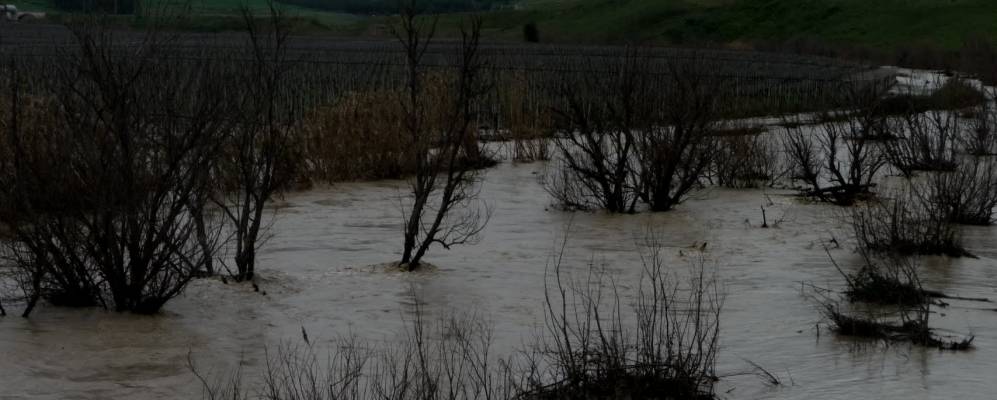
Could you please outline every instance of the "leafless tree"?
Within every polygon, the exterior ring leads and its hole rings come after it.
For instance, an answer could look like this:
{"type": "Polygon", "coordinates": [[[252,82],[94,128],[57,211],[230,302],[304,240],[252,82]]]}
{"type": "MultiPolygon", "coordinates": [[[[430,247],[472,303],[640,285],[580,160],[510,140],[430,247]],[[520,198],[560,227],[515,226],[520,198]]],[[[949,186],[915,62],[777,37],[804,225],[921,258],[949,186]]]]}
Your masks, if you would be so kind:
{"type": "Polygon", "coordinates": [[[992,157],[984,156],[965,156],[954,171],[944,171],[931,174],[925,178],[927,188],[924,192],[939,204],[951,222],[959,224],[976,225],[989,225],[994,222],[993,211],[997,204],[997,165],[992,157]]]}
{"type": "Polygon", "coordinates": [[[712,133],[718,118],[720,93],[713,77],[701,70],[701,62],[685,60],[661,60],[647,55],[646,49],[634,47],[609,62],[594,62],[581,71],[567,74],[551,85],[556,99],[555,111],[565,123],[563,138],[555,140],[560,168],[544,177],[545,187],[561,205],[571,208],[601,208],[611,212],[633,213],[640,201],[646,203],[652,211],[666,211],[682,201],[707,173],[717,151],[717,136],[712,133]]]}
{"type": "Polygon", "coordinates": [[[558,163],[562,168],[545,177],[545,188],[562,206],[578,208],[602,208],[611,212],[634,212],[640,194],[635,153],[639,142],[633,131],[639,123],[647,123],[646,118],[654,102],[648,101],[654,90],[651,86],[650,66],[637,48],[633,48],[617,60],[605,65],[601,63],[590,63],[582,71],[566,73],[558,80],[551,83],[551,91],[556,100],[553,112],[565,122],[563,137],[554,141],[558,151],[558,163]]]}
{"type": "Polygon", "coordinates": [[[802,194],[827,202],[840,205],[851,205],[857,198],[870,195],[875,180],[886,162],[880,143],[885,134],[885,117],[875,111],[875,103],[883,93],[877,84],[863,82],[847,82],[842,84],[839,105],[857,107],[853,109],[834,109],[823,112],[820,118],[822,122],[815,126],[790,121],[785,124],[787,130],[783,142],[784,151],[789,159],[791,178],[802,182],[805,187],[802,194]]]}
{"type": "Polygon", "coordinates": [[[997,99],[997,92],[992,89],[985,91],[988,100],[979,105],[974,108],[972,118],[969,120],[967,129],[963,129],[958,138],[965,152],[975,156],[984,156],[997,155],[997,112],[991,102],[997,99]]]}
{"type": "Polygon", "coordinates": [[[143,34],[139,43],[124,42],[99,19],[87,19],[72,28],[75,45],[71,50],[43,62],[35,72],[45,84],[28,105],[15,89],[12,112],[5,134],[11,156],[3,177],[3,222],[12,228],[14,238],[4,250],[22,272],[22,282],[29,299],[24,315],[28,315],[40,297],[61,305],[98,305],[120,311],[151,313],[182,291],[195,272],[203,268],[204,255],[194,241],[195,223],[189,212],[192,199],[201,199],[202,179],[216,157],[227,127],[228,101],[221,94],[226,71],[211,57],[167,58],[171,37],[154,30],[143,34]],[[40,111],[48,118],[18,119],[40,111]]]}
{"type": "Polygon", "coordinates": [[[231,226],[236,270],[232,273],[236,281],[252,280],[255,272],[256,253],[269,226],[267,208],[273,198],[288,188],[295,179],[296,153],[294,134],[299,115],[295,109],[288,77],[292,67],[287,55],[287,43],[289,32],[289,21],[275,4],[270,1],[268,17],[262,25],[247,7],[243,10],[252,58],[251,63],[239,77],[238,85],[245,90],[240,93],[238,122],[224,150],[217,174],[222,189],[214,201],[228,219],[231,226]]]}
{"type": "Polygon", "coordinates": [[[652,211],[667,211],[684,200],[685,196],[698,185],[713,162],[718,150],[718,136],[714,134],[722,94],[715,78],[703,71],[704,67],[700,61],[668,62],[664,88],[650,86],[649,90],[663,90],[662,94],[648,100],[652,100],[650,114],[645,116],[648,120],[635,127],[638,145],[636,153],[639,164],[640,197],[647,203],[652,211]]]}
{"type": "Polygon", "coordinates": [[[895,139],[885,142],[885,153],[890,163],[906,177],[910,177],[917,171],[950,171],[956,168],[956,144],[963,130],[962,121],[955,110],[931,110],[923,112],[912,107],[899,117],[891,120],[891,131],[895,139]]]}
{"type": "Polygon", "coordinates": [[[403,48],[406,62],[404,97],[400,99],[403,108],[405,140],[413,158],[414,176],[410,178],[411,202],[405,216],[403,254],[400,264],[410,271],[418,268],[426,252],[434,243],[449,248],[454,245],[472,243],[477,240],[490,214],[489,210],[477,201],[479,173],[477,169],[483,156],[478,148],[476,127],[475,101],[489,90],[481,74],[482,64],[479,49],[482,20],[475,17],[461,29],[461,38],[458,44],[456,70],[430,83],[424,65],[424,56],[435,35],[436,19],[428,21],[420,17],[416,0],[405,2],[398,20],[391,30],[403,48]]]}

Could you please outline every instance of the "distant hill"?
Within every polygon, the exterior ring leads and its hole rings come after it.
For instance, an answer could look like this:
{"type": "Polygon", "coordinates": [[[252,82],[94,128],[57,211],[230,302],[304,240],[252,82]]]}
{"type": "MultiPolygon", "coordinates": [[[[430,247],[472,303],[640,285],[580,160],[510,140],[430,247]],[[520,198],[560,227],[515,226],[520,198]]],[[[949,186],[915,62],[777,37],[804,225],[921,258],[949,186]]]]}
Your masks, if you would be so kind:
{"type": "MultiPolygon", "coordinates": [[[[997,0],[427,0],[428,9],[442,11],[476,9],[485,18],[486,34],[491,39],[522,40],[524,24],[535,24],[541,41],[558,42],[613,43],[638,41],[675,44],[718,43],[730,46],[767,41],[812,40],[835,44],[860,45],[875,48],[893,48],[906,45],[929,45],[944,48],[957,48],[969,37],[997,38],[997,0]]],[[[333,30],[339,33],[365,35],[382,33],[389,17],[373,15],[386,13],[389,0],[282,0],[294,16],[315,21],[309,25],[313,30],[333,30]],[[355,10],[351,15],[342,11],[355,10]]],[[[235,16],[242,0],[193,0],[192,10],[208,29],[214,26],[205,18],[235,16]]],[[[9,0],[23,10],[56,11],[55,2],[73,0],[25,0],[22,4],[9,0]]],[[[442,32],[455,28],[466,13],[454,12],[440,15],[442,32]]],[[[261,8],[265,0],[247,0],[252,8],[261,8]]],[[[148,5],[168,0],[144,0],[143,8],[150,9],[148,5]]]]}
{"type": "Polygon", "coordinates": [[[510,38],[522,31],[511,23],[536,22],[542,37],[557,41],[614,42],[637,40],[676,43],[714,42],[735,43],[739,41],[809,39],[838,43],[850,43],[876,47],[892,47],[908,44],[926,44],[950,48],[960,46],[965,38],[973,36],[997,37],[997,1],[993,0],[528,0],[520,4],[519,10],[498,12],[488,18],[494,30],[506,32],[510,38]]]}

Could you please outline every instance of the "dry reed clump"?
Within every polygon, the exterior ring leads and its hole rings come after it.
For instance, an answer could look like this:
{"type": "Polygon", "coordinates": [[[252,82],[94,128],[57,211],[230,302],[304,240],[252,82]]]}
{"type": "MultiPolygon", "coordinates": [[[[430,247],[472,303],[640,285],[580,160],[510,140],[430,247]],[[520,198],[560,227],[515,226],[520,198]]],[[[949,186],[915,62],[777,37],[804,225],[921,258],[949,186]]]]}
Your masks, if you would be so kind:
{"type": "Polygon", "coordinates": [[[542,161],[550,159],[550,139],[553,135],[554,126],[552,113],[541,102],[537,88],[531,88],[529,80],[525,73],[519,73],[504,77],[498,91],[500,112],[501,138],[510,142],[510,153],[512,160],[519,162],[542,161]]]}
{"type": "MultiPolygon", "coordinates": [[[[416,169],[412,138],[406,135],[406,116],[404,93],[383,89],[348,93],[332,104],[319,107],[306,114],[302,126],[303,141],[307,177],[329,182],[359,180],[400,179],[414,174],[416,169]]],[[[425,132],[438,135],[451,123],[447,116],[455,100],[452,93],[453,77],[446,73],[433,73],[423,77],[419,119],[425,132]]],[[[469,164],[472,168],[486,168],[494,165],[495,161],[479,150],[477,127],[472,127],[463,146],[462,156],[456,162],[469,164]]],[[[440,138],[429,138],[429,143],[439,143],[440,138]]]]}
{"type": "Polygon", "coordinates": [[[386,91],[367,91],[347,94],[334,104],[314,109],[304,117],[303,128],[305,155],[311,177],[327,181],[397,179],[412,173],[411,154],[402,137],[403,112],[396,94],[386,91]]]}
{"type": "Polygon", "coordinates": [[[718,131],[718,150],[714,157],[714,164],[712,177],[717,185],[733,188],[753,188],[773,182],[780,178],[783,174],[783,169],[780,162],[782,156],[776,142],[761,129],[737,129],[718,131]]]}

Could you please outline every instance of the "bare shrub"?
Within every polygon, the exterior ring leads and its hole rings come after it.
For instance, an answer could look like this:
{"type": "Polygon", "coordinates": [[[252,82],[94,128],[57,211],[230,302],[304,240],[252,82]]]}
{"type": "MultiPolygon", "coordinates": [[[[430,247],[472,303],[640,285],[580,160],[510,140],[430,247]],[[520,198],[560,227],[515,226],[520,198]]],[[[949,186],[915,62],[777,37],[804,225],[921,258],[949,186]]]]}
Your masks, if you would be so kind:
{"type": "Polygon", "coordinates": [[[903,308],[898,311],[884,315],[876,315],[869,312],[862,314],[843,311],[838,303],[831,301],[822,304],[822,311],[824,315],[831,323],[836,333],[847,336],[853,336],[891,341],[903,341],[922,346],[931,347],[947,350],[966,350],[971,348],[974,337],[952,338],[937,336],[929,325],[930,315],[930,304],[925,304],[911,308],[903,308]]]}
{"type": "Polygon", "coordinates": [[[269,3],[269,16],[262,25],[248,8],[244,8],[244,19],[249,36],[248,46],[253,56],[252,61],[236,79],[241,90],[235,91],[244,98],[239,100],[238,121],[224,147],[215,172],[221,188],[213,200],[227,218],[231,228],[234,245],[235,271],[231,273],[236,281],[252,280],[255,272],[256,253],[269,226],[267,208],[272,199],[290,187],[295,180],[298,158],[296,138],[299,118],[290,103],[293,92],[289,86],[288,77],[292,67],[287,57],[288,21],[274,3],[269,3]]]}
{"type": "Polygon", "coordinates": [[[815,126],[804,125],[798,116],[785,118],[782,125],[788,130],[783,137],[783,151],[786,156],[790,178],[803,184],[802,195],[837,205],[851,205],[857,200],[871,197],[875,178],[887,161],[879,143],[889,137],[885,115],[879,111],[884,93],[890,88],[889,84],[876,81],[840,82],[832,96],[833,108],[822,112],[817,119],[822,122],[815,126]]]}
{"type": "Polygon", "coordinates": [[[959,51],[960,60],[959,70],[967,73],[981,80],[984,84],[991,85],[997,81],[997,52],[997,47],[991,39],[982,35],[971,35],[965,39],[959,51]]]}
{"type": "Polygon", "coordinates": [[[927,193],[944,208],[946,215],[951,223],[970,225],[991,225],[994,221],[993,213],[997,203],[997,161],[990,157],[981,157],[971,156],[965,158],[954,171],[936,173],[925,177],[928,188],[927,193]]]}
{"type": "Polygon", "coordinates": [[[897,118],[891,120],[891,132],[895,139],[886,142],[885,153],[892,166],[909,178],[917,171],[950,171],[956,168],[956,145],[963,129],[962,122],[957,112],[948,110],[920,112],[912,106],[908,112],[897,118]]]}
{"type": "Polygon", "coordinates": [[[831,257],[831,262],[846,281],[848,287],[844,293],[851,302],[907,306],[918,305],[928,302],[935,297],[945,297],[942,293],[923,290],[917,271],[919,266],[914,257],[892,254],[886,254],[880,257],[876,257],[868,251],[860,250],[863,260],[862,266],[856,271],[852,273],[846,273],[831,257]]]}
{"type": "Polygon", "coordinates": [[[851,205],[857,200],[871,196],[877,174],[886,162],[876,142],[863,136],[868,129],[862,121],[850,118],[843,122],[825,123],[816,127],[810,127],[803,125],[789,125],[787,132],[783,139],[783,147],[788,160],[791,179],[804,183],[803,195],[837,205],[851,205]]]}
{"type": "Polygon", "coordinates": [[[858,242],[861,248],[878,252],[890,252],[898,254],[941,254],[955,256],[970,255],[961,246],[961,238],[959,230],[950,220],[947,205],[940,202],[938,197],[921,187],[907,186],[886,197],[852,210],[852,226],[858,242]]]}
{"type": "Polygon", "coordinates": [[[545,332],[532,352],[541,356],[540,363],[549,366],[549,370],[534,368],[526,381],[531,383],[522,397],[552,399],[585,398],[712,398],[720,323],[719,318],[723,297],[702,258],[695,264],[687,285],[677,284],[676,277],[665,270],[661,244],[650,235],[647,244],[649,250],[643,254],[643,268],[631,314],[624,312],[621,293],[613,278],[597,266],[592,266],[582,280],[573,280],[562,273],[560,257],[554,262],[547,278],[545,332]]]}
{"type": "Polygon", "coordinates": [[[718,185],[733,188],[749,188],[772,183],[781,178],[785,172],[781,162],[782,154],[777,141],[773,140],[773,136],[761,131],[747,130],[736,130],[734,131],[718,131],[718,150],[715,155],[712,177],[718,185]]]}
{"type": "Polygon", "coordinates": [[[491,212],[477,203],[478,185],[478,169],[491,160],[482,153],[477,140],[477,119],[475,103],[489,89],[481,75],[482,61],[479,52],[481,20],[473,17],[469,26],[462,27],[457,50],[458,62],[454,73],[434,77],[441,80],[438,85],[425,85],[426,75],[423,57],[435,34],[436,20],[428,21],[419,17],[416,2],[412,0],[406,3],[392,31],[404,50],[406,64],[404,96],[401,101],[403,112],[403,142],[411,151],[414,175],[410,180],[412,197],[405,216],[403,252],[400,264],[410,271],[418,268],[423,257],[434,243],[445,247],[476,242],[491,212]],[[434,86],[438,91],[426,91],[434,86]]]}
{"type": "Polygon", "coordinates": [[[641,277],[633,293],[621,293],[614,278],[601,267],[591,265],[580,281],[570,278],[562,269],[563,250],[548,267],[545,291],[544,324],[535,343],[516,356],[504,357],[491,353],[492,335],[491,326],[478,315],[446,313],[429,320],[417,298],[412,319],[406,322],[406,333],[381,343],[352,336],[334,340],[328,356],[320,358],[303,330],[305,345],[283,345],[268,353],[261,379],[244,380],[240,370],[220,381],[209,380],[189,358],[189,365],[204,386],[206,399],[293,399],[456,399],[714,398],[715,366],[719,346],[720,314],[724,298],[703,257],[693,263],[686,284],[665,266],[664,245],[651,234],[645,239],[641,277]],[[631,311],[625,313],[623,302],[634,301],[631,311]]]}
{"type": "Polygon", "coordinates": [[[592,196],[593,191],[586,186],[586,181],[582,180],[562,158],[556,158],[546,164],[543,171],[538,178],[539,182],[547,193],[552,197],[554,206],[563,210],[576,211],[589,211],[599,207],[599,199],[592,196]]]}
{"type": "Polygon", "coordinates": [[[997,112],[994,107],[990,102],[997,98],[992,89],[986,93],[990,101],[984,102],[973,109],[972,110],[966,129],[962,130],[958,138],[964,151],[969,154],[975,156],[982,156],[997,155],[997,112]]]}
{"type": "Polygon", "coordinates": [[[843,310],[841,302],[825,294],[819,293],[816,299],[823,315],[831,324],[837,334],[893,341],[904,341],[923,346],[952,350],[964,350],[969,348],[974,340],[972,336],[960,338],[938,336],[929,324],[932,305],[947,305],[931,298],[946,297],[941,293],[925,290],[917,274],[917,266],[911,258],[891,255],[876,261],[867,253],[863,253],[865,264],[854,274],[847,274],[831,260],[847,281],[848,287],[844,294],[853,305],[850,310],[843,310]],[[853,303],[874,304],[874,307],[862,308],[853,303]]]}
{"type": "Polygon", "coordinates": [[[240,369],[221,379],[211,379],[196,367],[192,357],[188,356],[188,366],[201,382],[205,399],[318,400],[364,400],[368,399],[417,400],[511,399],[516,397],[507,365],[490,353],[492,337],[488,324],[476,317],[450,314],[431,321],[426,320],[423,311],[417,307],[412,321],[407,324],[405,333],[384,343],[376,343],[351,336],[335,339],[324,357],[306,339],[304,344],[284,344],[266,351],[266,360],[261,378],[247,381],[240,369]]]}
{"type": "Polygon", "coordinates": [[[706,174],[717,152],[717,137],[713,134],[720,108],[721,86],[718,79],[702,72],[703,64],[694,60],[687,62],[669,63],[663,88],[652,86],[642,90],[661,91],[665,93],[652,92],[651,96],[662,97],[638,98],[633,101],[650,101],[652,108],[647,116],[639,114],[648,110],[640,110],[634,117],[638,119],[633,127],[638,137],[637,155],[640,196],[649,206],[652,211],[667,211],[683,201],[706,174]]]}
{"type": "Polygon", "coordinates": [[[546,181],[562,185],[546,189],[566,206],[574,205],[579,208],[600,208],[616,213],[634,212],[638,200],[640,183],[637,173],[635,154],[638,140],[633,130],[641,119],[650,115],[650,103],[645,101],[650,94],[648,65],[636,50],[629,50],[625,56],[610,63],[606,72],[589,64],[590,71],[566,73],[550,88],[556,103],[553,113],[565,123],[563,137],[554,141],[557,151],[558,165],[565,168],[546,181]],[[565,195],[576,195],[576,198],[565,198],[565,195]],[[572,185],[569,190],[565,185],[572,185]]]}
{"type": "Polygon", "coordinates": [[[892,137],[888,133],[886,116],[879,110],[884,95],[890,87],[889,83],[874,81],[846,81],[840,83],[832,95],[832,108],[821,112],[817,119],[822,123],[812,127],[800,122],[799,117],[783,119],[787,132],[783,139],[783,148],[786,155],[791,179],[804,183],[803,195],[838,205],[851,205],[857,200],[871,197],[875,178],[887,162],[879,142],[892,137]]]}
{"type": "Polygon", "coordinates": [[[939,86],[937,90],[926,94],[914,89],[902,93],[885,96],[877,103],[873,110],[884,116],[911,114],[920,114],[932,111],[951,111],[970,108],[981,105],[986,101],[986,94],[959,76],[946,79],[944,83],[939,82],[943,78],[936,78],[934,83],[939,86]]]}
{"type": "Polygon", "coordinates": [[[639,49],[628,49],[623,56],[603,64],[589,66],[587,70],[568,74],[554,84],[555,112],[566,124],[564,138],[555,141],[560,165],[567,169],[547,181],[573,185],[569,191],[562,187],[547,188],[565,205],[577,205],[583,208],[601,208],[611,212],[635,213],[638,200],[646,203],[652,211],[667,211],[684,200],[706,174],[716,151],[716,136],[711,134],[720,108],[719,82],[696,69],[702,66],[696,61],[664,61],[663,65],[639,49]],[[566,200],[564,194],[578,195],[566,200]]]}
{"type": "Polygon", "coordinates": [[[931,94],[936,109],[964,109],[980,105],[987,101],[986,93],[973,85],[961,76],[954,76],[947,80],[938,90],[931,94]]]}
{"type": "Polygon", "coordinates": [[[161,57],[167,38],[155,32],[147,33],[143,42],[123,53],[116,35],[95,19],[87,19],[73,28],[74,47],[34,72],[40,94],[29,106],[15,83],[10,92],[11,110],[4,134],[10,156],[2,174],[3,222],[11,228],[14,239],[5,247],[5,256],[15,262],[29,300],[24,316],[30,312],[40,297],[61,305],[98,305],[120,311],[152,313],[182,291],[195,272],[203,269],[204,255],[194,239],[196,224],[190,214],[191,201],[206,198],[195,192],[203,189],[204,174],[210,169],[227,127],[230,103],[223,95],[225,70],[217,60],[207,56],[184,60],[161,57]],[[34,115],[33,106],[45,111],[45,119],[19,119],[19,115],[34,115]]]}

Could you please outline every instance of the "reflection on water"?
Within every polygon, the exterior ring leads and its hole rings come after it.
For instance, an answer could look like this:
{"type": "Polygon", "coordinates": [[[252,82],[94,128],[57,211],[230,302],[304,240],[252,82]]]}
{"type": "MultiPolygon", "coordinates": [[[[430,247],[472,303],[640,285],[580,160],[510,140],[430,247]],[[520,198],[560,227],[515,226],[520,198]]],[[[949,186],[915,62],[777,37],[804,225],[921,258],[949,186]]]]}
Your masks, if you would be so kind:
{"type": "MultiPolygon", "coordinates": [[[[207,280],[196,281],[158,317],[144,317],[91,310],[37,309],[30,320],[10,316],[0,321],[0,398],[129,398],[148,399],[197,398],[201,392],[185,365],[190,351],[202,368],[223,372],[241,362],[248,374],[260,368],[264,347],[300,338],[302,326],[320,347],[338,335],[352,333],[374,340],[390,338],[403,329],[403,316],[413,308],[412,290],[431,316],[455,307],[485,314],[495,324],[496,352],[510,352],[529,339],[542,316],[544,266],[566,228],[570,226],[566,268],[580,270],[593,261],[607,264],[626,283],[639,276],[638,239],[650,225],[666,245],[676,272],[686,268],[693,247],[706,246],[706,252],[719,262],[718,274],[726,287],[719,374],[732,376],[721,381],[717,391],[733,398],[986,398],[997,389],[992,369],[997,361],[997,314],[990,303],[955,302],[932,317],[934,325],[945,330],[976,335],[975,351],[955,353],[896,345],[891,347],[837,338],[820,325],[816,307],[801,294],[801,282],[838,287],[842,279],[828,262],[820,241],[834,237],[844,245],[830,252],[846,268],[858,262],[839,208],[799,202],[784,191],[709,189],[670,213],[630,215],[559,212],[548,208],[548,197],[535,180],[542,164],[503,164],[487,172],[482,196],[495,210],[480,245],[432,250],[427,260],[437,269],[413,274],[393,272],[371,266],[399,259],[401,244],[401,213],[397,201],[403,182],[350,183],[289,195],[271,239],[259,256],[262,295],[248,287],[207,280]],[[752,369],[745,359],[758,363],[784,380],[781,387],[768,387],[758,378],[736,374],[752,369]],[[766,209],[772,229],[761,229],[761,205],[766,209]]],[[[962,296],[997,298],[997,232],[992,228],[966,228],[966,244],[980,259],[927,258],[922,276],[926,286],[962,296]]]]}

